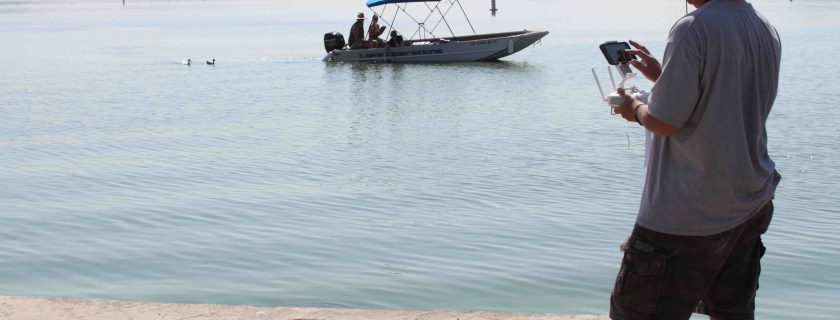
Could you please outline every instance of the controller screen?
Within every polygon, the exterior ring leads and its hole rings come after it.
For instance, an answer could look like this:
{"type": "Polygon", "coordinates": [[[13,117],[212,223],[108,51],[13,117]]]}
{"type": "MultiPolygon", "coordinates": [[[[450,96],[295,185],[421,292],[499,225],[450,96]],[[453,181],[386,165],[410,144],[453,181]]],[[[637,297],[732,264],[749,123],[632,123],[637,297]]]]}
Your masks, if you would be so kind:
{"type": "Polygon", "coordinates": [[[626,53],[625,49],[630,49],[629,45],[625,42],[615,43],[605,44],[602,48],[603,53],[610,64],[615,65],[628,62],[636,57],[633,55],[626,53]]]}

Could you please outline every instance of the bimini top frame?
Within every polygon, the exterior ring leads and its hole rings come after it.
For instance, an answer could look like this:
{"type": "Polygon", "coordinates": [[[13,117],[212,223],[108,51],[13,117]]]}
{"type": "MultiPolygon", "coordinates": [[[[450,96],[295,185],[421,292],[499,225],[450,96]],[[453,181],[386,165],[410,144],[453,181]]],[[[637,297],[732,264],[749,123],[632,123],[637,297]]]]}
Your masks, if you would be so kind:
{"type": "MultiPolygon", "coordinates": [[[[394,4],[397,8],[395,11],[393,19],[389,22],[385,19],[381,19],[394,31],[394,24],[399,13],[401,11],[418,25],[417,29],[408,40],[414,40],[418,35],[421,40],[426,38],[426,32],[432,38],[437,38],[434,33],[441,23],[446,25],[453,37],[457,37],[446,19],[447,14],[457,5],[461,10],[470,27],[474,34],[476,34],[475,30],[464,9],[459,0],[368,0],[367,5],[371,11],[381,17],[385,12],[388,4],[394,4]],[[416,18],[406,11],[407,3],[420,2],[424,3],[430,12],[422,21],[416,18]],[[431,29],[426,28],[427,23],[437,11],[440,16],[440,18],[431,29]],[[382,6],[382,11],[378,12],[373,8],[382,6]],[[449,6],[445,10],[441,8],[441,4],[449,6]],[[437,3],[431,7],[430,2],[437,3]]],[[[390,39],[390,34],[386,37],[390,39]]]]}
{"type": "Polygon", "coordinates": [[[367,6],[372,8],[373,7],[389,4],[401,3],[418,2],[438,2],[441,0],[371,0],[367,1],[367,6]]]}

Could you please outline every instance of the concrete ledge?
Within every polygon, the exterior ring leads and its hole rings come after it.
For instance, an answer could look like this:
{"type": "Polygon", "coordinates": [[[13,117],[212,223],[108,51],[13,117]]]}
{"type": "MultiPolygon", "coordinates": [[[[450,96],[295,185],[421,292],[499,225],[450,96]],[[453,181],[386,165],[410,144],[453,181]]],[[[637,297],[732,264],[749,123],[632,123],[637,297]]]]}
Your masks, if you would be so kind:
{"type": "Polygon", "coordinates": [[[606,316],[510,313],[448,311],[413,311],[295,308],[263,308],[247,306],[181,304],[169,304],[134,302],[49,298],[8,297],[0,296],[0,320],[63,320],[67,319],[104,320],[118,320],[122,319],[145,320],[299,320],[455,320],[609,320],[606,316]]]}

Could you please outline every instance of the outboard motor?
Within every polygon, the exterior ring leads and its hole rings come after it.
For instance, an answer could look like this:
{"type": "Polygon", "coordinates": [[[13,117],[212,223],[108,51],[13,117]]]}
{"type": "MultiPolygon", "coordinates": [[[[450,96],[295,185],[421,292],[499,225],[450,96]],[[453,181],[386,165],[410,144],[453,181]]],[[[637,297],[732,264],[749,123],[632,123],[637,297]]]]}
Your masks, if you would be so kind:
{"type": "Polygon", "coordinates": [[[324,44],[325,48],[328,53],[334,50],[340,49],[344,48],[346,44],[344,36],[340,33],[336,32],[333,32],[325,34],[324,39],[324,44]]]}

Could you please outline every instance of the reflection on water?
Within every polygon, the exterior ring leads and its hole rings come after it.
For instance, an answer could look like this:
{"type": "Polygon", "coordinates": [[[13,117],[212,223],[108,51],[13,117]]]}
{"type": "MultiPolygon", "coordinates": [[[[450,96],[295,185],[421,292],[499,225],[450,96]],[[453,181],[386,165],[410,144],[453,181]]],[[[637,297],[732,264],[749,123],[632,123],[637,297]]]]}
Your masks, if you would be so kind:
{"type": "Polygon", "coordinates": [[[401,74],[412,68],[422,68],[434,71],[455,72],[467,72],[471,71],[476,72],[496,71],[509,72],[537,72],[542,68],[526,61],[493,61],[491,62],[453,63],[412,63],[408,64],[398,63],[352,63],[330,62],[323,64],[327,74],[351,71],[355,74],[367,75],[369,73],[375,73],[390,72],[396,75],[401,74]]]}

